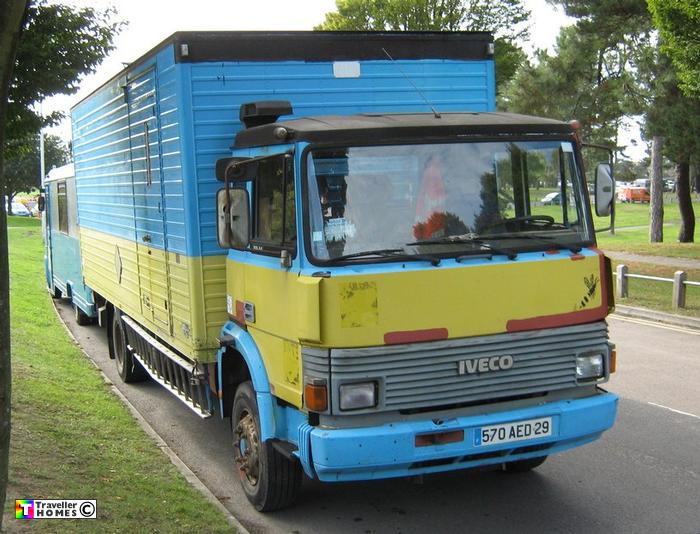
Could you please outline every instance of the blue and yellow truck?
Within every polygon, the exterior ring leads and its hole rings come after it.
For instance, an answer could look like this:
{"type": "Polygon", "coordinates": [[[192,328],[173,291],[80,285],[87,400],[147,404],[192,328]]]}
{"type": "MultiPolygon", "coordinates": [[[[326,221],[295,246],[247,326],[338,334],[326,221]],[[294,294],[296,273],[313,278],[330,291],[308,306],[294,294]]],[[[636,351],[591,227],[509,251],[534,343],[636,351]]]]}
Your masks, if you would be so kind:
{"type": "MultiPolygon", "coordinates": [[[[601,389],[616,365],[605,319],[612,307],[610,263],[597,247],[579,140],[571,123],[495,111],[493,39],[489,33],[177,32],[72,108],[78,253],[73,256],[92,300],[81,310],[107,327],[110,352],[125,383],[149,378],[160,382],[203,418],[216,412],[232,420],[232,464],[251,503],[262,512],[290,505],[304,475],[326,482],[420,475],[492,464],[513,472],[533,469],[549,455],[593,441],[614,424],[618,397],[601,389]],[[544,205],[539,198],[552,190],[561,193],[560,205],[544,205]]],[[[595,206],[599,215],[610,214],[614,189],[610,165],[600,163],[595,172],[595,206]]],[[[63,240],[51,237],[50,248],[63,246],[63,240]]]]}

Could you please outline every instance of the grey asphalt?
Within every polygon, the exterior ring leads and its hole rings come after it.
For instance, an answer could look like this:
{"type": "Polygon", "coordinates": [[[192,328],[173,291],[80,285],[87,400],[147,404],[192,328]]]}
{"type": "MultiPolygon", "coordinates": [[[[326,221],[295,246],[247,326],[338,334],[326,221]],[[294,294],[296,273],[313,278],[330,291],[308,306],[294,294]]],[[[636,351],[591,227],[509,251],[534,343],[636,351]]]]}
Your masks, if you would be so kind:
{"type": "Polygon", "coordinates": [[[700,533],[700,332],[675,327],[640,324],[633,319],[610,318],[611,336],[618,346],[618,371],[607,387],[621,395],[617,425],[596,443],[551,458],[535,471],[517,477],[493,471],[466,471],[414,479],[399,479],[360,483],[326,484],[305,480],[295,508],[262,516],[249,506],[238,485],[230,453],[228,422],[215,418],[201,420],[166,391],[153,382],[133,385],[122,385],[108,356],[104,328],[76,326],[69,306],[62,302],[57,308],[82,347],[178,455],[250,532],[339,533],[513,532],[610,533],[700,533]]]}

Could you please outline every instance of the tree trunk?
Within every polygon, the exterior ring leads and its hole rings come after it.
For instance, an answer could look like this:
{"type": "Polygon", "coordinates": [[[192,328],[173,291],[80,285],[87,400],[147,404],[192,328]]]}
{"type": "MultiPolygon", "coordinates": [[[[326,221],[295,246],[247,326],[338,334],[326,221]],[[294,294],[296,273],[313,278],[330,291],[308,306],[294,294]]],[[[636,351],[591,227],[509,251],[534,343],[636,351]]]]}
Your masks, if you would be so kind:
{"type": "MultiPolygon", "coordinates": [[[[11,414],[11,377],[9,271],[7,221],[4,202],[0,201],[0,530],[1,530],[8,478],[11,414]]],[[[1,5],[2,13],[0,20],[0,200],[5,198],[4,163],[4,152],[7,111],[7,103],[16,53],[27,5],[27,0],[4,0],[1,5]]]]}
{"type": "Polygon", "coordinates": [[[678,239],[679,242],[686,243],[694,242],[695,216],[690,193],[689,166],[689,157],[685,156],[680,159],[677,163],[676,191],[678,199],[681,218],[681,224],[678,239]]]}
{"type": "Polygon", "coordinates": [[[663,137],[654,136],[652,141],[651,168],[651,179],[650,212],[650,219],[649,238],[651,243],[663,242],[663,220],[664,216],[663,199],[663,191],[664,187],[663,178],[662,159],[663,137]]]}

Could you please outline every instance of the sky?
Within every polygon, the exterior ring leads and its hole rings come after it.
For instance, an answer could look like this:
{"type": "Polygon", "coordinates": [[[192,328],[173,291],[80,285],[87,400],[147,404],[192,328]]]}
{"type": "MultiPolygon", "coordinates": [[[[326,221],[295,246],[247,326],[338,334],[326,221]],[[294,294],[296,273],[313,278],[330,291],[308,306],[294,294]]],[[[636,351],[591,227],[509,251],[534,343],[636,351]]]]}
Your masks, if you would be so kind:
{"type": "MultiPolygon", "coordinates": [[[[83,78],[78,94],[48,98],[43,104],[43,113],[59,110],[69,117],[70,107],[108,80],[121,69],[176,31],[199,30],[310,30],[323,21],[326,12],[335,11],[335,0],[137,0],[64,0],[60,2],[77,6],[91,6],[101,10],[111,5],[116,8],[118,18],[128,22],[128,26],[114,40],[115,48],[94,73],[83,78]]],[[[522,0],[531,11],[531,41],[525,49],[530,52],[537,48],[545,48],[552,52],[560,27],[574,21],[566,16],[561,9],[547,4],[545,0],[522,0]]],[[[49,129],[48,133],[58,135],[67,141],[70,137],[70,124],[67,118],[59,126],[49,129]]],[[[644,157],[642,142],[640,153],[635,159],[644,157]]]]}

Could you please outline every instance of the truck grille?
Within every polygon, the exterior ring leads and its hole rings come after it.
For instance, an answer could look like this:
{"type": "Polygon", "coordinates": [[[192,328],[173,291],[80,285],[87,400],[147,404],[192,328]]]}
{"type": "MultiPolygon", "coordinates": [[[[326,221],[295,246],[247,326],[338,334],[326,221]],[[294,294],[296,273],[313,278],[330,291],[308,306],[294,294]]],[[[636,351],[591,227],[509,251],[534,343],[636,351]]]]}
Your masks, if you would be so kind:
{"type": "MultiPolygon", "coordinates": [[[[593,351],[600,351],[607,355],[607,324],[603,321],[591,324],[535,331],[493,335],[433,342],[354,349],[331,349],[329,359],[332,411],[339,414],[338,387],[341,383],[377,380],[380,384],[381,397],[378,409],[383,410],[413,410],[532,395],[576,386],[576,355],[593,351]],[[513,365],[510,369],[473,374],[458,374],[459,362],[478,358],[509,355],[513,358],[513,365]]],[[[320,376],[323,369],[322,351],[316,350],[305,359],[305,369],[313,367],[313,376],[320,376]]]]}

